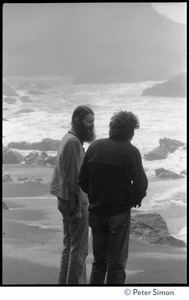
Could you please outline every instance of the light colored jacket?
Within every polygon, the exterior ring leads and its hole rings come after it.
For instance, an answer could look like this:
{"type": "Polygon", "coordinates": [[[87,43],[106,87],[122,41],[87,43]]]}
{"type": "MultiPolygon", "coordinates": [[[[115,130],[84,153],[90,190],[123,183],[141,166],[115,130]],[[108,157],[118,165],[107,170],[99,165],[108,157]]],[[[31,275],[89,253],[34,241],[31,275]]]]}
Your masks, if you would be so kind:
{"type": "Polygon", "coordinates": [[[85,151],[79,139],[75,134],[70,131],[65,135],[60,143],[56,159],[55,167],[50,185],[50,193],[55,196],[71,202],[75,200],[76,194],[79,198],[79,203],[88,203],[88,199],[87,194],[82,191],[78,183],[78,177],[81,165],[83,161],[85,155],[85,151]]]}

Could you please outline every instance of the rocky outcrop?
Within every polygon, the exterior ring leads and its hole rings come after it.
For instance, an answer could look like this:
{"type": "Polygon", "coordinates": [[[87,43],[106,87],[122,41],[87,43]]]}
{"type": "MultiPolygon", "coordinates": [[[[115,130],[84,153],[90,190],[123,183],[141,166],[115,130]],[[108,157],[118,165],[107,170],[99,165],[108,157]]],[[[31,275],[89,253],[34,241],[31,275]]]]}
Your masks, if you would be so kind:
{"type": "Polygon", "coordinates": [[[160,147],[162,146],[158,146],[158,147],[149,152],[146,152],[144,155],[144,159],[150,161],[157,160],[166,159],[168,155],[169,151],[166,149],[160,147]]]}
{"type": "Polygon", "coordinates": [[[40,154],[37,152],[31,152],[30,154],[24,157],[24,160],[26,164],[30,164],[37,163],[39,159],[40,154]]]}
{"type": "Polygon", "coordinates": [[[28,164],[35,164],[43,166],[44,165],[51,164],[49,165],[54,165],[55,163],[55,158],[52,156],[48,156],[48,154],[44,151],[40,153],[36,152],[32,152],[27,156],[24,158],[25,163],[28,164]]]}
{"type": "Polygon", "coordinates": [[[155,169],[155,173],[158,178],[165,178],[176,179],[183,178],[185,177],[181,175],[171,171],[167,170],[163,168],[157,168],[159,169],[155,169]]]}
{"type": "Polygon", "coordinates": [[[33,176],[29,177],[25,176],[20,176],[22,177],[18,177],[17,179],[19,182],[26,183],[36,182],[39,183],[42,181],[43,181],[43,179],[39,177],[33,176]]]}
{"type": "Polygon", "coordinates": [[[12,97],[5,97],[7,98],[3,98],[3,101],[9,104],[15,104],[16,103],[16,99],[12,97]]]}
{"type": "Polygon", "coordinates": [[[24,159],[23,155],[22,155],[16,151],[14,151],[8,148],[9,147],[4,147],[3,150],[3,164],[18,164],[24,161],[24,159]]]}
{"type": "Polygon", "coordinates": [[[50,138],[46,138],[41,141],[42,142],[29,143],[25,142],[21,142],[17,143],[18,142],[12,142],[8,144],[8,147],[16,149],[29,150],[49,151],[57,151],[60,143],[60,140],[54,140],[50,138]]]}
{"type": "Polygon", "coordinates": [[[12,182],[13,180],[10,174],[3,174],[3,182],[12,182]]]}
{"type": "Polygon", "coordinates": [[[33,149],[31,145],[33,145],[24,141],[22,142],[10,142],[8,145],[9,148],[24,150],[31,150],[33,149]]]}
{"type": "Polygon", "coordinates": [[[18,177],[17,180],[21,182],[27,181],[28,179],[28,177],[26,176],[20,176],[22,177],[18,177]]]}
{"type": "Polygon", "coordinates": [[[177,140],[173,140],[168,138],[162,138],[164,139],[160,139],[159,142],[160,145],[156,148],[149,152],[146,152],[144,155],[144,159],[151,161],[153,160],[157,160],[166,159],[169,153],[173,153],[174,152],[180,147],[185,145],[186,144],[177,140]]]}
{"type": "Polygon", "coordinates": [[[185,170],[184,170],[180,172],[181,176],[183,173],[183,175],[187,175],[187,171],[185,170]]]}
{"type": "MultiPolygon", "coordinates": [[[[3,150],[3,163],[6,164],[18,164],[24,162],[27,164],[43,166],[48,165],[50,166],[55,165],[56,156],[52,156],[47,154],[45,151],[39,152],[35,151],[30,153],[26,156],[25,157],[18,152],[13,150],[8,147],[4,147],[3,150]]],[[[24,147],[26,143],[28,147],[28,144],[25,142],[23,142],[23,144],[24,147]]]]}
{"type": "Polygon", "coordinates": [[[42,151],[39,156],[39,160],[41,161],[45,161],[49,156],[48,155],[45,151],[42,151]]]}
{"type": "Polygon", "coordinates": [[[133,212],[132,215],[131,222],[131,226],[130,233],[131,237],[143,240],[151,244],[155,244],[162,245],[178,247],[186,247],[186,245],[184,241],[176,238],[169,233],[167,225],[165,221],[161,216],[160,214],[156,213],[137,213],[133,212]]]}
{"type": "Polygon", "coordinates": [[[45,159],[42,163],[42,165],[47,165],[54,166],[55,165],[56,157],[57,156],[47,156],[49,157],[45,159]]]}
{"type": "Polygon", "coordinates": [[[160,139],[159,142],[161,147],[168,150],[168,151],[172,153],[173,152],[174,152],[180,147],[185,145],[185,143],[180,141],[167,138],[162,138],[164,139],[160,139]]]}
{"type": "Polygon", "coordinates": [[[160,97],[158,96],[167,97],[186,97],[186,74],[184,73],[182,74],[180,74],[171,78],[165,82],[156,84],[156,85],[150,88],[146,88],[143,92],[142,96],[155,96],[160,97]]]}

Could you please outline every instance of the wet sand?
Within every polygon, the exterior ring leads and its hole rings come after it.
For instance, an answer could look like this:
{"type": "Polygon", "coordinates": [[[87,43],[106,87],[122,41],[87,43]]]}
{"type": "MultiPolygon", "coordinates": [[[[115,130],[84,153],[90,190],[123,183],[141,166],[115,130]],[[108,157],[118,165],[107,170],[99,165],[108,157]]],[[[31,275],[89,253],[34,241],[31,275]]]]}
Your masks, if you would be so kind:
{"type": "MultiPolygon", "coordinates": [[[[12,285],[49,285],[56,286],[58,281],[59,266],[62,247],[62,223],[61,216],[57,208],[56,198],[49,194],[49,183],[52,172],[52,168],[44,167],[36,167],[21,165],[4,165],[4,172],[9,174],[13,177],[13,182],[7,183],[3,183],[3,200],[9,209],[3,209],[3,285],[9,286],[12,285]],[[18,183],[17,177],[25,175],[43,177],[43,184],[39,183],[18,183]]],[[[187,280],[186,271],[186,248],[180,248],[148,244],[147,242],[132,238],[130,241],[129,257],[126,269],[127,278],[125,284],[130,285],[140,285],[147,284],[151,285],[162,284],[174,285],[175,284],[186,284],[187,280]]],[[[156,180],[151,182],[148,195],[142,209],[146,210],[148,204],[151,197],[156,193],[170,192],[170,189],[183,184],[183,181],[168,181],[156,180]]],[[[164,211],[163,213],[169,228],[175,234],[186,225],[186,212],[184,210],[177,211],[173,209],[171,212],[164,211]]],[[[89,236],[89,253],[87,259],[87,284],[89,280],[92,260],[91,239],[89,236]]]]}

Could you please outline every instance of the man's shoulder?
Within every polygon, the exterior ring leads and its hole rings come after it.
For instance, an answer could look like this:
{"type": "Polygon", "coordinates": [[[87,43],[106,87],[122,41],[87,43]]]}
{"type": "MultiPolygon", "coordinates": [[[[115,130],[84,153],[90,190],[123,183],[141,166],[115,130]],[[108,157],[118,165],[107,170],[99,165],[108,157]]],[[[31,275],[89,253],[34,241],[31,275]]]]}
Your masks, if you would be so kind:
{"type": "Polygon", "coordinates": [[[68,132],[63,136],[62,141],[62,142],[67,143],[65,142],[72,143],[80,143],[80,142],[77,136],[76,136],[69,132],[68,132]]]}
{"type": "Polygon", "coordinates": [[[140,150],[135,146],[133,144],[129,143],[130,144],[128,148],[127,149],[127,154],[131,159],[132,160],[139,159],[141,156],[140,150]]]}
{"type": "Polygon", "coordinates": [[[109,143],[109,139],[107,138],[102,138],[98,139],[93,142],[92,143],[90,146],[90,148],[93,148],[97,146],[103,145],[109,143]]]}
{"type": "Polygon", "coordinates": [[[76,147],[78,148],[81,147],[81,144],[78,138],[74,135],[68,132],[68,133],[65,134],[62,139],[60,145],[60,149],[70,148],[71,146],[71,148],[76,147]]]}

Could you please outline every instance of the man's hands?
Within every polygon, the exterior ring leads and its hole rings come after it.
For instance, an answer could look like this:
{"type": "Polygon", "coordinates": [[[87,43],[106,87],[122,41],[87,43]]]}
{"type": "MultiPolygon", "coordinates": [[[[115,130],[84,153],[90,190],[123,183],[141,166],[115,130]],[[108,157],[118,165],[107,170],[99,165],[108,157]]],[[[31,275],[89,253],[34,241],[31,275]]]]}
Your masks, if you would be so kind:
{"type": "Polygon", "coordinates": [[[81,202],[80,204],[78,193],[75,193],[75,197],[71,200],[70,201],[70,208],[71,218],[78,217],[78,218],[82,217],[81,208],[81,202]]]}

